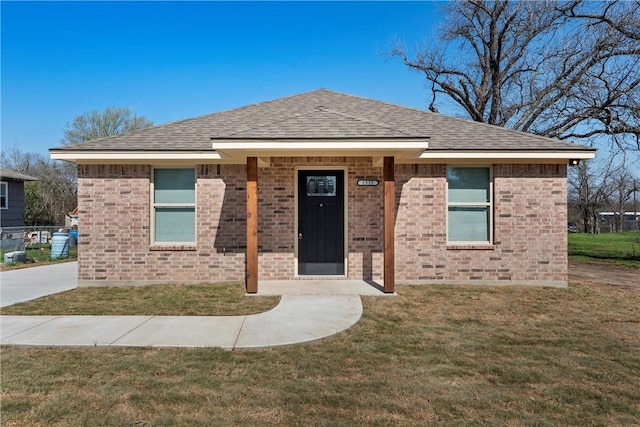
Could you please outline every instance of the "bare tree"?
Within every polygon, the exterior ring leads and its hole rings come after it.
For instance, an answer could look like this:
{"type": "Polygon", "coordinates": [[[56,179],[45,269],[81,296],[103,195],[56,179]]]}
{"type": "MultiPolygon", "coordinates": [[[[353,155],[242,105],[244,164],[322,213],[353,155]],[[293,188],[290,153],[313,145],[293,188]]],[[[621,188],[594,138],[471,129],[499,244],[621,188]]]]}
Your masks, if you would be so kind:
{"type": "Polygon", "coordinates": [[[637,18],[637,14],[640,4],[637,0],[628,4],[631,7],[619,9],[619,0],[606,2],[598,10],[586,10],[582,7],[582,0],[574,0],[560,8],[566,16],[584,19],[591,23],[604,24],[619,32],[626,37],[633,40],[640,41],[640,23],[637,18]]]}
{"type": "Polygon", "coordinates": [[[581,0],[566,2],[541,1],[473,0],[445,3],[447,19],[440,31],[440,43],[417,47],[411,52],[400,42],[389,54],[400,58],[408,67],[423,73],[431,89],[431,111],[437,111],[436,105],[442,96],[453,101],[473,120],[556,138],[590,142],[597,138],[607,138],[612,147],[640,150],[640,7],[640,1],[589,2],[581,0]]]}
{"type": "Polygon", "coordinates": [[[2,151],[0,163],[5,167],[39,178],[39,181],[25,182],[25,225],[59,225],[64,224],[64,215],[74,209],[77,203],[76,168],[62,162],[52,161],[47,157],[39,153],[25,153],[16,148],[2,151]]]}
{"type": "Polygon", "coordinates": [[[62,141],[65,144],[75,144],[95,139],[119,134],[153,126],[153,122],[142,116],[138,116],[132,113],[129,109],[120,107],[109,107],[102,111],[94,110],[75,117],[71,124],[67,123],[64,129],[64,137],[62,141]]]}
{"type": "Polygon", "coordinates": [[[604,210],[608,208],[613,190],[610,183],[613,168],[611,161],[604,167],[595,169],[592,162],[582,162],[574,168],[569,168],[569,180],[568,205],[570,210],[573,210],[580,220],[583,232],[590,233],[600,233],[600,213],[604,210]]]}
{"type": "MultiPolygon", "coordinates": [[[[74,209],[77,205],[77,168],[75,164],[50,160],[47,156],[37,153],[26,153],[16,148],[2,150],[0,161],[3,167],[9,168],[39,178],[39,181],[25,183],[25,225],[59,225],[64,223],[64,215],[74,209]]],[[[152,126],[152,122],[144,117],[133,114],[126,108],[110,107],[102,111],[92,111],[75,117],[72,123],[65,126],[63,143],[73,144],[152,126]]]]}
{"type": "Polygon", "coordinates": [[[610,175],[610,184],[613,190],[611,193],[609,203],[610,209],[614,215],[613,229],[611,231],[625,231],[625,212],[630,204],[636,188],[636,179],[633,175],[627,168],[621,167],[610,175]]]}
{"type": "Polygon", "coordinates": [[[573,207],[581,221],[582,231],[590,233],[597,232],[598,218],[599,209],[604,205],[602,194],[597,188],[596,178],[590,168],[588,162],[582,162],[575,168],[571,170],[572,174],[569,180],[569,198],[568,202],[570,209],[573,207]]]}

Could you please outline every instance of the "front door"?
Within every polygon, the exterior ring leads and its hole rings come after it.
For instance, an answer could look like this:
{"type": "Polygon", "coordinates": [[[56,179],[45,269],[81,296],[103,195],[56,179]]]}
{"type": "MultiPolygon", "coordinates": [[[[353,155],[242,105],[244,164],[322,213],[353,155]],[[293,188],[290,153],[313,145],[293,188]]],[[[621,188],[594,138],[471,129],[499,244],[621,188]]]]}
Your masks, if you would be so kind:
{"type": "Polygon", "coordinates": [[[344,170],[299,170],[298,175],[298,275],[344,275],[344,170]]]}

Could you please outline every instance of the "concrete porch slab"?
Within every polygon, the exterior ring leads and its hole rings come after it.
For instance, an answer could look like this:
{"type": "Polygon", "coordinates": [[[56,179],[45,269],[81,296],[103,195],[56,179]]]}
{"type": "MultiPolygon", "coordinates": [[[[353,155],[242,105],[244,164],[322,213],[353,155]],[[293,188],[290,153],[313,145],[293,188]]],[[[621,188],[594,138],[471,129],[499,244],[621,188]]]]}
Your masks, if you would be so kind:
{"type": "Polygon", "coordinates": [[[383,290],[383,285],[375,281],[369,280],[337,279],[326,279],[321,279],[274,280],[260,280],[258,284],[258,292],[252,295],[266,296],[283,295],[367,295],[382,296],[395,295],[395,293],[386,294],[383,290]]]}

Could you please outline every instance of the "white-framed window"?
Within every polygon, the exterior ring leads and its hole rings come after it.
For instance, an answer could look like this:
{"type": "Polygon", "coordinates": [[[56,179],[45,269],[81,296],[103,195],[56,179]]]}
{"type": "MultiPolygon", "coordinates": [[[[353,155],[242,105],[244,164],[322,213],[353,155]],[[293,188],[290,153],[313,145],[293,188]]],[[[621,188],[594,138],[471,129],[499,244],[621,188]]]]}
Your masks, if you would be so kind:
{"type": "Polygon", "coordinates": [[[1,182],[0,183],[0,209],[7,209],[9,208],[8,197],[8,183],[3,181],[1,182]]]}
{"type": "Polygon", "coordinates": [[[455,243],[490,244],[492,240],[493,209],[492,202],[492,171],[490,167],[470,166],[448,166],[447,171],[447,242],[455,243]]]}
{"type": "Polygon", "coordinates": [[[151,190],[152,204],[152,243],[161,244],[165,243],[174,244],[191,244],[196,242],[196,211],[195,168],[154,168],[152,174],[151,190]]]}

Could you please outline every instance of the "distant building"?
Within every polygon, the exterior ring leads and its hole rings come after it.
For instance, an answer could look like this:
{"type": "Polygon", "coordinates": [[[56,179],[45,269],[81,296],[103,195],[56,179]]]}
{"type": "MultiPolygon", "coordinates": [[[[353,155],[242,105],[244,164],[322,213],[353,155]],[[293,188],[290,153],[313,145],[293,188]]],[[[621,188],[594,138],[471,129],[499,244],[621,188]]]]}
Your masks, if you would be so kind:
{"type": "Polygon", "coordinates": [[[640,226],[640,212],[627,211],[623,213],[622,230],[619,229],[619,220],[620,214],[617,212],[610,211],[608,212],[599,212],[600,229],[604,232],[608,232],[627,231],[638,230],[640,226]]]}

